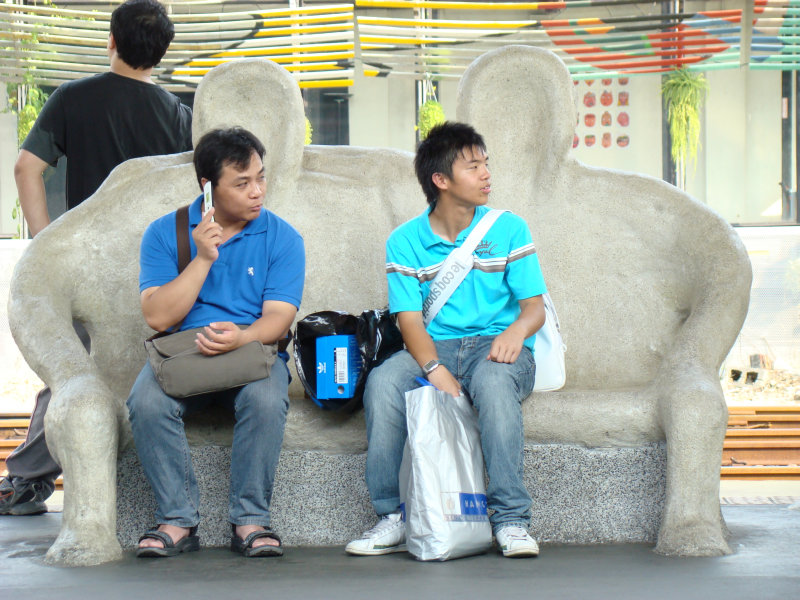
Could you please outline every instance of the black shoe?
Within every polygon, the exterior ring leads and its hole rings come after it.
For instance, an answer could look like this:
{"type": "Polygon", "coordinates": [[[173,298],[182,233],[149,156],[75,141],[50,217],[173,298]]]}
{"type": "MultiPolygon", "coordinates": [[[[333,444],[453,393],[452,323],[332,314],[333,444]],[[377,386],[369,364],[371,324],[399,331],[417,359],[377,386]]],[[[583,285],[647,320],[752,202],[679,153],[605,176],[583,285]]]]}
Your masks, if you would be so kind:
{"type": "Polygon", "coordinates": [[[0,480],[0,515],[35,515],[47,512],[45,501],[52,493],[55,485],[45,480],[35,480],[29,481],[9,476],[0,480]]]}

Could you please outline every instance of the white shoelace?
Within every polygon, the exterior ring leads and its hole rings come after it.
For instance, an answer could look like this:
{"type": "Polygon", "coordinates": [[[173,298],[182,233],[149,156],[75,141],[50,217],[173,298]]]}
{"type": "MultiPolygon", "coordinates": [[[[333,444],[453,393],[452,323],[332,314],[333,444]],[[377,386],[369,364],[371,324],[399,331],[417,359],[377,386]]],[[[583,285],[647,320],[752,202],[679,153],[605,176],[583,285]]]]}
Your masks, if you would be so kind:
{"type": "Polygon", "coordinates": [[[401,523],[400,518],[393,515],[387,515],[382,517],[378,523],[371,529],[364,533],[364,538],[369,538],[376,537],[392,529],[396,528],[399,523],[401,523]]]}
{"type": "Polygon", "coordinates": [[[507,527],[502,530],[505,536],[512,539],[520,539],[524,540],[527,539],[528,535],[524,528],[517,526],[513,526],[511,527],[507,527]]]}

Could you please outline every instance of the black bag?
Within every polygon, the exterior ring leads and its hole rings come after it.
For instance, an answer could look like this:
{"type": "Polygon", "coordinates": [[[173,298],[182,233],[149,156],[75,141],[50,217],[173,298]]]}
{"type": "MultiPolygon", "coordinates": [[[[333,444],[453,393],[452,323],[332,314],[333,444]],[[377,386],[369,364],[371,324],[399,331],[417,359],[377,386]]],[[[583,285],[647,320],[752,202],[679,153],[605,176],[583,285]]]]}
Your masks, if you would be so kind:
{"type": "Polygon", "coordinates": [[[369,371],[380,364],[387,358],[396,352],[403,349],[402,337],[388,308],[373,310],[365,310],[359,317],[340,311],[322,311],[308,315],[297,323],[294,339],[294,355],[297,372],[307,394],[317,405],[326,410],[351,411],[361,408],[364,388],[369,371]],[[358,376],[353,397],[344,399],[317,399],[316,372],[317,361],[316,352],[316,338],[331,335],[355,335],[362,361],[362,366],[358,376]]]}

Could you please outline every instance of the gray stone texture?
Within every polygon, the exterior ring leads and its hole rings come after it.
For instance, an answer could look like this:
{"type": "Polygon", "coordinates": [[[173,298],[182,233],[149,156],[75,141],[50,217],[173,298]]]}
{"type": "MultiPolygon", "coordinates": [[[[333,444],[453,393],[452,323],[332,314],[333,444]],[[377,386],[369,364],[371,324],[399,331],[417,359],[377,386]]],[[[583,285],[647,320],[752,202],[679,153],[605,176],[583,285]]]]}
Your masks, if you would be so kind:
{"type": "MultiPolygon", "coordinates": [[[[656,444],[635,448],[609,448],[595,449],[563,444],[529,445],[525,452],[525,483],[533,498],[531,532],[539,541],[582,544],[655,541],[664,498],[666,455],[663,445],[656,444]]],[[[286,545],[343,545],[374,524],[375,519],[364,480],[365,454],[330,454],[313,451],[283,450],[280,460],[271,508],[272,524],[286,545]]],[[[203,518],[198,530],[204,546],[227,546],[232,532],[227,517],[228,474],[230,466],[230,447],[208,444],[193,446],[192,458],[201,492],[201,512],[203,518]]],[[[156,502],[132,448],[122,454],[118,465],[117,532],[122,547],[134,547],[141,533],[152,526],[156,502]]]]}
{"type": "MultiPolygon", "coordinates": [[[[657,541],[656,552],[678,555],[716,555],[730,552],[719,504],[719,468],[727,414],[717,372],[745,319],[752,271],[744,248],[734,231],[714,212],[673,187],[650,177],[587,167],[569,155],[576,116],[568,71],[554,54],[530,47],[507,47],[479,57],[466,72],[459,87],[458,119],[472,123],[486,137],[493,176],[492,205],[511,209],[529,222],[568,348],[566,388],[559,392],[532,395],[523,405],[528,454],[526,473],[538,512],[531,529],[551,541],[657,541]]],[[[97,564],[121,556],[117,536],[117,456],[132,446],[124,400],[145,359],[141,341],[151,333],[140,314],[137,285],[139,240],[148,222],[190,201],[199,192],[189,153],[132,160],[119,166],[91,198],[50,225],[32,243],[15,270],[9,303],[10,329],[26,360],[55,393],[46,422],[48,441],[66,476],[62,531],[47,555],[50,562],[75,565],[97,564]],[[87,356],[71,327],[72,316],[84,322],[92,338],[92,354],[87,356]]],[[[267,144],[268,208],[290,221],[304,236],[307,248],[306,290],[299,316],[329,308],[356,313],[386,304],[383,243],[391,230],[426,207],[413,174],[411,154],[387,149],[302,146],[303,107],[298,88],[286,70],[256,58],[215,67],[202,81],[195,100],[194,140],[211,126],[240,124],[254,131],[267,144]]],[[[278,487],[275,492],[276,526],[300,541],[313,526],[319,539],[342,541],[369,522],[360,466],[366,445],[363,416],[324,413],[305,400],[295,378],[278,487]],[[302,507],[325,507],[331,518],[303,525],[302,507]],[[337,504],[338,490],[354,492],[353,505],[337,504]]],[[[121,538],[127,545],[146,517],[136,517],[144,502],[130,463],[123,462],[120,490],[121,538]]],[[[199,461],[230,441],[230,428],[210,420],[187,428],[199,461]]],[[[212,459],[204,476],[215,487],[213,513],[222,514],[226,473],[212,459]]]]}

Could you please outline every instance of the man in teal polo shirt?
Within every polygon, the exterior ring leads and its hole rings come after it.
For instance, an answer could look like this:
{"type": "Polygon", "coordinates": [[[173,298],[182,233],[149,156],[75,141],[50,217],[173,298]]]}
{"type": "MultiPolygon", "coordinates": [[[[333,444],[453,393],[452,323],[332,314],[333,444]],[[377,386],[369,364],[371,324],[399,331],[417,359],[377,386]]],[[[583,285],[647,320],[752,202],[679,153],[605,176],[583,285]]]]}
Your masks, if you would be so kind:
{"type": "MultiPolygon", "coordinates": [[[[199,352],[211,356],[231,351],[256,339],[267,345],[285,338],[299,307],[304,283],[305,259],[303,240],[292,226],[263,207],[266,191],[262,144],[249,132],[240,128],[211,131],[202,137],[194,151],[194,166],[201,189],[210,180],[213,190],[213,207],[204,213],[202,194],[189,207],[191,262],[179,273],[175,212],[154,221],[143,235],[140,257],[140,283],[142,311],[149,326],[158,331],[204,327],[195,340],[199,352]]],[[[156,497],[156,527],[142,535],[136,555],[158,557],[198,550],[199,495],[183,424],[183,415],[218,401],[233,407],[236,419],[232,448],[229,517],[232,527],[231,549],[247,556],[276,556],[282,554],[279,536],[270,529],[270,501],[288,407],[288,356],[282,352],[266,378],[224,391],[179,400],[164,393],[147,363],[134,384],[127,402],[137,453],[156,497]]]]}
{"type": "Polygon", "coordinates": [[[406,437],[405,392],[419,386],[414,377],[425,376],[436,387],[454,396],[464,391],[477,410],[483,451],[489,479],[487,495],[494,535],[504,556],[538,556],[538,544],[528,533],[531,500],[523,482],[523,431],[521,403],[533,389],[535,367],[533,351],[535,335],[546,319],[541,295],[547,292],[527,223],[512,213],[502,213],[474,250],[472,270],[426,328],[422,312],[432,281],[450,252],[461,245],[486,212],[491,187],[484,139],[468,125],[448,122],[433,129],[419,147],[415,160],[416,173],[430,206],[424,213],[393,231],[386,245],[390,311],[395,314],[407,349],[392,356],[369,375],[364,396],[368,443],[366,481],[379,523],[345,548],[349,554],[376,555],[405,550],[405,530],[400,514],[399,471],[406,437]]]}

